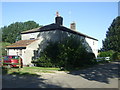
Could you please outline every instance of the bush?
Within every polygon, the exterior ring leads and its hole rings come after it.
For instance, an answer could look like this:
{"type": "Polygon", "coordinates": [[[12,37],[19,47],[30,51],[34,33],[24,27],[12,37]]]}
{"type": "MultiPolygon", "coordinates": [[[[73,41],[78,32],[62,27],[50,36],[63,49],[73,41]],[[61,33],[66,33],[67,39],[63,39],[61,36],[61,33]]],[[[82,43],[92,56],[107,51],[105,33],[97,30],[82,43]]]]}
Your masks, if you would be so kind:
{"type": "Polygon", "coordinates": [[[49,58],[47,58],[45,54],[43,55],[39,58],[36,60],[35,60],[31,62],[36,64],[36,66],[43,67],[52,67],[52,64],[49,58]]]}
{"type": "Polygon", "coordinates": [[[98,56],[99,57],[108,57],[112,58],[112,57],[115,52],[113,50],[109,50],[109,51],[100,52],[98,56]]]}
{"type": "Polygon", "coordinates": [[[5,50],[6,48],[6,46],[11,45],[10,43],[6,42],[0,42],[0,46],[2,46],[1,49],[2,47],[0,54],[0,55],[4,56],[7,55],[7,51],[5,50]]]}
{"type": "Polygon", "coordinates": [[[40,58],[38,60],[37,58],[37,63],[35,63],[39,66],[46,66],[44,67],[48,66],[63,67],[66,69],[73,68],[82,67],[89,64],[90,65],[92,65],[95,61],[95,55],[93,53],[89,53],[87,52],[85,47],[82,44],[80,40],[81,39],[79,39],[75,36],[71,36],[69,37],[68,37],[64,39],[60,42],[59,41],[53,42],[49,42],[48,46],[46,47],[42,53],[40,58]]]}
{"type": "Polygon", "coordinates": [[[97,64],[96,57],[95,59],[95,54],[93,53],[88,53],[87,56],[87,61],[89,62],[86,62],[90,65],[92,65],[97,64]]]}
{"type": "Polygon", "coordinates": [[[108,51],[100,52],[101,53],[97,56],[100,57],[110,57],[111,61],[116,61],[120,60],[120,53],[118,52],[116,52],[112,50],[108,51]]]}
{"type": "Polygon", "coordinates": [[[119,52],[115,52],[112,57],[113,61],[120,61],[120,53],[119,52]]]}

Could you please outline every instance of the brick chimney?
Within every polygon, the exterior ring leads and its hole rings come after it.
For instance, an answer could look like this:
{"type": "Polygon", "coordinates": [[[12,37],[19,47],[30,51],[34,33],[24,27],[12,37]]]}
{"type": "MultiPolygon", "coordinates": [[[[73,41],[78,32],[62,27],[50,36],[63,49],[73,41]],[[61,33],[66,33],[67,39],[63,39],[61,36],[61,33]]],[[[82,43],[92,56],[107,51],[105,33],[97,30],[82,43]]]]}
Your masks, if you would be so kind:
{"type": "Polygon", "coordinates": [[[76,23],[74,22],[73,21],[70,25],[70,29],[75,30],[76,30],[76,23]]]}
{"type": "Polygon", "coordinates": [[[63,19],[59,14],[59,12],[56,12],[56,14],[55,23],[59,25],[63,25],[63,19]]]}

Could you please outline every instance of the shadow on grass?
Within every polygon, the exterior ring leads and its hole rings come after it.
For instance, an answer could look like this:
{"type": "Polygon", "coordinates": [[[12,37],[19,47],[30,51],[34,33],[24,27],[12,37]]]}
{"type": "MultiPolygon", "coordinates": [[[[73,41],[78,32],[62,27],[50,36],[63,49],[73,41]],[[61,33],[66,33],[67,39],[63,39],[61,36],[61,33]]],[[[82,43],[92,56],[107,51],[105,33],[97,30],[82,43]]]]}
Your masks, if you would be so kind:
{"type": "Polygon", "coordinates": [[[3,89],[6,88],[60,88],[62,87],[52,84],[48,84],[44,81],[47,79],[44,79],[40,76],[42,75],[33,74],[25,72],[14,72],[10,74],[4,74],[7,73],[7,68],[6,70],[5,68],[4,73],[2,77],[2,85],[3,89]]]}
{"type": "Polygon", "coordinates": [[[77,71],[72,71],[67,74],[78,75],[88,80],[101,82],[106,83],[108,84],[109,82],[109,78],[118,78],[119,77],[118,74],[119,76],[118,72],[119,73],[118,69],[119,63],[117,62],[111,62],[113,63],[109,63],[93,66],[95,67],[90,68],[77,71]]]}

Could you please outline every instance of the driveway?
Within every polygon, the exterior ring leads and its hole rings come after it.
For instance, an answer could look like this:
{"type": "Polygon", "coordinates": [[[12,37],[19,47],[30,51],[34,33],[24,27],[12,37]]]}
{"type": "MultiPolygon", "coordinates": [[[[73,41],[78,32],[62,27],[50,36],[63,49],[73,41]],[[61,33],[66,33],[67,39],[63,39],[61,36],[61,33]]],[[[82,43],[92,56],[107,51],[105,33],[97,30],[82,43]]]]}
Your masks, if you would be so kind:
{"type": "Polygon", "coordinates": [[[27,75],[22,76],[8,75],[3,76],[2,81],[3,79],[3,88],[118,88],[118,67],[119,63],[117,62],[110,62],[112,63],[103,64],[94,66],[94,67],[82,70],[70,72],[68,73],[61,71],[57,71],[54,73],[38,73],[38,75],[36,76],[25,76],[27,75]]]}

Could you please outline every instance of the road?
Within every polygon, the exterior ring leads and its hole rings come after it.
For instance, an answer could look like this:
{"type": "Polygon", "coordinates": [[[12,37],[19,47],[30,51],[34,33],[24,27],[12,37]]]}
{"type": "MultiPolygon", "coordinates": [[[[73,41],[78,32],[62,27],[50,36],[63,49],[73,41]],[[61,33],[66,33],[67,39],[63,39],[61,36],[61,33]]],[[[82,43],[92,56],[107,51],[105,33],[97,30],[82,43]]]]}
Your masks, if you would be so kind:
{"type": "Polygon", "coordinates": [[[98,65],[95,66],[87,69],[76,71],[71,72],[67,73],[62,71],[57,71],[54,73],[37,73],[40,75],[36,76],[25,76],[8,75],[4,75],[2,79],[3,81],[3,88],[118,88],[118,67],[119,63],[117,62],[112,62],[110,63],[98,65]]]}

